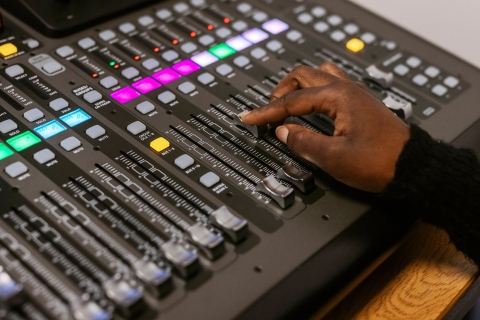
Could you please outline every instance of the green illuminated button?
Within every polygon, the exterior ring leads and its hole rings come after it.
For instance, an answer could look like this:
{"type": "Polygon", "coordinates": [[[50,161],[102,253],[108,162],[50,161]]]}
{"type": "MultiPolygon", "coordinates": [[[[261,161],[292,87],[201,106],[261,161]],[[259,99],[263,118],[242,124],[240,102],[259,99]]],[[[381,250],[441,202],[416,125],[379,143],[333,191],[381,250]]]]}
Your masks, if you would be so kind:
{"type": "Polygon", "coordinates": [[[5,144],[1,143],[0,144],[0,160],[2,160],[14,154],[14,152],[8,148],[5,144]]]}
{"type": "Polygon", "coordinates": [[[30,147],[31,146],[41,142],[41,139],[39,138],[31,132],[27,131],[23,133],[11,138],[5,141],[12,147],[12,148],[19,152],[30,147]]]}
{"type": "Polygon", "coordinates": [[[227,57],[237,52],[234,49],[227,45],[223,43],[221,44],[219,44],[209,49],[210,54],[211,53],[220,59],[226,58],[227,57]]]}

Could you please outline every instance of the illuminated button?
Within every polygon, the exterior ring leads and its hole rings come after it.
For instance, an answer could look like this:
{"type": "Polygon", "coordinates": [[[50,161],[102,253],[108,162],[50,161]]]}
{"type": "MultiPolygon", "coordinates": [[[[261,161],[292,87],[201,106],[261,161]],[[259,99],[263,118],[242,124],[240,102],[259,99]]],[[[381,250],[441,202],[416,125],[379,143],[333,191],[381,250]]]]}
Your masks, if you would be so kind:
{"type": "Polygon", "coordinates": [[[257,11],[252,15],[252,19],[257,22],[260,23],[266,21],[268,19],[268,15],[265,12],[261,11],[257,11]]]}
{"type": "Polygon", "coordinates": [[[81,141],[75,137],[71,136],[71,137],[65,139],[60,142],[60,145],[64,150],[69,151],[73,150],[82,145],[81,141]]]}
{"type": "Polygon", "coordinates": [[[0,132],[3,134],[5,134],[14,130],[18,128],[18,126],[13,120],[9,119],[1,122],[0,123],[0,132]]]}
{"type": "Polygon", "coordinates": [[[372,33],[368,32],[366,32],[361,35],[361,40],[365,42],[366,44],[370,44],[372,43],[376,40],[376,36],[372,33]]]}
{"type": "Polygon", "coordinates": [[[313,21],[313,17],[310,13],[304,12],[297,16],[297,21],[301,23],[302,24],[306,24],[304,25],[311,23],[313,21]]]}
{"type": "Polygon", "coordinates": [[[141,26],[145,27],[153,23],[154,23],[154,19],[150,16],[149,15],[146,15],[139,17],[137,21],[141,26]]]}
{"type": "Polygon", "coordinates": [[[182,13],[186,12],[189,8],[189,7],[186,3],[182,2],[178,2],[173,6],[173,10],[177,12],[178,13],[182,13]]]}
{"type": "Polygon", "coordinates": [[[434,66],[430,66],[425,69],[424,73],[431,78],[435,78],[436,77],[440,74],[440,70],[436,67],[434,66]]]}
{"type": "Polygon", "coordinates": [[[146,125],[139,121],[135,121],[135,122],[129,124],[126,129],[131,133],[131,134],[136,135],[140,133],[145,131],[147,129],[146,126],[146,125]]]}
{"type": "Polygon", "coordinates": [[[133,87],[142,93],[145,94],[158,88],[162,85],[150,77],[146,77],[142,79],[133,83],[132,84],[133,87]]]}
{"type": "Polygon", "coordinates": [[[116,33],[113,31],[109,29],[107,30],[101,31],[98,35],[100,39],[102,39],[104,41],[109,41],[115,38],[116,37],[116,33]]]}
{"type": "Polygon", "coordinates": [[[118,28],[123,34],[127,34],[135,30],[137,28],[132,23],[128,22],[121,24],[118,28]]]}
{"type": "Polygon", "coordinates": [[[82,123],[91,119],[91,116],[84,111],[80,109],[77,109],[60,117],[60,121],[61,120],[67,124],[68,126],[73,127],[81,123],[82,123]]]}
{"type": "Polygon", "coordinates": [[[188,59],[187,59],[173,65],[172,68],[173,69],[179,73],[183,75],[187,75],[191,73],[200,69],[200,66],[188,59]]]}
{"type": "Polygon", "coordinates": [[[178,167],[183,170],[190,166],[194,164],[194,159],[190,156],[186,154],[183,154],[175,159],[174,164],[178,167]]]}
{"type": "Polygon", "coordinates": [[[0,160],[2,160],[14,154],[14,152],[5,145],[1,143],[0,144],[0,160]]]}
{"type": "Polygon", "coordinates": [[[104,88],[109,89],[119,84],[118,80],[114,77],[112,76],[108,76],[106,77],[100,81],[100,86],[101,84],[104,88]]]}
{"type": "Polygon", "coordinates": [[[165,51],[162,55],[162,57],[165,61],[170,62],[171,62],[179,58],[179,54],[176,52],[172,50],[167,50],[169,51],[165,51]]]}
{"type": "Polygon", "coordinates": [[[357,52],[361,51],[364,47],[364,43],[360,39],[354,38],[352,39],[351,39],[347,42],[346,47],[349,50],[356,53],[357,52]]]}
{"type": "Polygon", "coordinates": [[[227,45],[222,43],[222,44],[217,45],[209,49],[208,51],[220,59],[222,59],[227,57],[235,53],[236,51],[232,48],[227,45]]]}
{"type": "Polygon", "coordinates": [[[317,31],[319,33],[324,33],[330,29],[330,27],[327,23],[323,21],[318,21],[320,22],[315,23],[313,27],[315,31],[317,31]]]}
{"type": "Polygon", "coordinates": [[[140,73],[139,70],[133,67],[129,67],[121,71],[122,76],[126,78],[127,79],[132,79],[138,76],[139,76],[140,73]]]}
{"type": "Polygon", "coordinates": [[[37,108],[34,108],[24,113],[23,116],[27,121],[32,122],[33,122],[40,119],[44,117],[44,113],[37,108]]]}
{"type": "Polygon", "coordinates": [[[137,105],[135,109],[142,114],[146,114],[152,112],[154,109],[155,111],[155,106],[150,102],[149,101],[145,101],[138,104],[137,105]]]}
{"type": "Polygon", "coordinates": [[[237,57],[233,60],[234,65],[236,65],[238,67],[242,68],[250,64],[250,59],[245,56],[241,55],[237,57]]]}
{"type": "Polygon", "coordinates": [[[448,91],[448,89],[444,86],[440,84],[438,84],[434,86],[431,91],[432,93],[440,97],[444,96],[448,91]]]}
{"type": "Polygon", "coordinates": [[[86,130],[85,132],[90,138],[95,139],[105,134],[106,132],[106,130],[102,127],[99,125],[94,125],[86,130]]]}
{"type": "Polygon", "coordinates": [[[271,20],[262,24],[262,28],[267,31],[273,34],[278,34],[282,32],[283,32],[289,28],[289,25],[282,21],[278,19],[274,19],[272,20],[271,20]]]}
{"type": "Polygon", "coordinates": [[[180,48],[184,53],[189,54],[197,50],[199,48],[194,43],[190,42],[185,42],[187,43],[182,44],[180,48]]]}
{"type": "Polygon", "coordinates": [[[27,131],[23,133],[15,136],[7,140],[6,139],[6,143],[10,145],[15,151],[19,152],[28,148],[42,141],[41,140],[40,138],[39,138],[31,132],[27,131]]]}
{"type": "Polygon", "coordinates": [[[412,68],[416,68],[420,66],[422,62],[418,57],[412,56],[407,59],[406,64],[412,68]]]}
{"type": "Polygon", "coordinates": [[[334,14],[335,15],[332,15],[327,18],[327,22],[331,25],[336,27],[343,23],[343,18],[339,16],[334,14]]]}
{"type": "Polygon", "coordinates": [[[158,19],[163,20],[165,20],[171,17],[172,16],[172,12],[170,10],[166,9],[160,9],[155,13],[158,19]]]}
{"type": "Polygon", "coordinates": [[[23,68],[19,65],[14,65],[5,69],[5,73],[9,76],[11,77],[15,77],[24,73],[25,72],[23,68]]]}
{"type": "Polygon", "coordinates": [[[91,38],[89,36],[78,41],[77,43],[80,47],[84,49],[88,49],[94,46],[97,43],[91,38]]]}
{"type": "Polygon", "coordinates": [[[170,68],[166,68],[162,70],[153,74],[152,77],[156,80],[163,84],[167,84],[180,78],[182,76],[170,68]]]}
{"type": "Polygon", "coordinates": [[[264,49],[260,48],[254,48],[250,53],[251,56],[256,59],[260,59],[266,56],[267,54],[267,53],[264,49]]]}
{"type": "Polygon", "coordinates": [[[327,12],[326,9],[320,6],[316,6],[312,8],[310,12],[315,18],[319,18],[323,17],[326,13],[327,12]]]}
{"type": "MultiPolygon", "coordinates": [[[[122,104],[124,104],[140,96],[140,93],[128,86],[120,89],[110,94],[111,97],[117,101],[122,104]]],[[[145,87],[140,83],[139,87],[143,89],[147,89],[146,85],[145,87]]],[[[134,83],[138,85],[138,82],[134,83]]],[[[149,78],[144,78],[147,79],[149,78]]]]}
{"type": "Polygon", "coordinates": [[[428,82],[428,78],[421,74],[417,74],[417,75],[413,77],[412,82],[417,85],[419,86],[423,86],[428,82]]]}
{"type": "Polygon", "coordinates": [[[448,76],[443,82],[447,87],[452,88],[452,89],[456,87],[460,82],[458,78],[452,76],[448,76]]]}
{"type": "Polygon", "coordinates": [[[42,68],[47,74],[53,74],[59,71],[63,68],[61,64],[56,61],[52,61],[43,65],[42,68]]]}
{"type": "Polygon", "coordinates": [[[338,30],[334,30],[330,35],[330,37],[333,41],[338,42],[340,42],[344,40],[346,38],[346,34],[342,31],[338,30]]]}
{"type": "Polygon", "coordinates": [[[154,140],[150,143],[150,147],[156,151],[156,152],[160,152],[166,149],[166,148],[170,147],[170,142],[164,138],[162,137],[161,137],[154,140]]]}
{"type": "Polygon", "coordinates": [[[223,39],[229,37],[232,33],[232,32],[229,28],[223,27],[216,29],[216,31],[215,32],[218,37],[223,39]]]}
{"type": "Polygon", "coordinates": [[[199,43],[204,46],[208,46],[214,43],[215,41],[214,37],[211,37],[213,36],[206,34],[208,35],[204,35],[198,38],[199,43]]]}
{"type": "Polygon", "coordinates": [[[241,36],[237,36],[226,41],[226,44],[231,47],[237,51],[240,51],[252,45],[252,43],[251,43],[243,37],[241,36]]]}
{"type": "Polygon", "coordinates": [[[97,91],[95,90],[93,90],[89,92],[84,94],[83,97],[84,100],[90,103],[94,103],[102,99],[102,95],[97,91]]]}
{"type": "Polygon", "coordinates": [[[18,161],[11,164],[5,168],[5,173],[12,178],[15,178],[29,171],[26,165],[19,161],[18,161]]]}
{"type": "Polygon", "coordinates": [[[286,34],[286,38],[290,41],[292,42],[296,42],[302,38],[303,36],[303,35],[300,31],[296,30],[291,30],[286,34]]]}
{"type": "Polygon", "coordinates": [[[74,52],[73,48],[67,45],[60,47],[55,50],[56,54],[62,58],[64,58],[73,54],[74,52]]]}
{"type": "Polygon", "coordinates": [[[248,25],[245,21],[241,20],[237,20],[231,25],[234,30],[238,32],[245,31],[243,30],[247,29],[248,25]]]}
{"type": "Polygon", "coordinates": [[[41,164],[44,164],[56,158],[55,154],[50,150],[48,149],[43,149],[43,150],[36,152],[33,156],[34,160],[41,164]]]}
{"type": "Polygon", "coordinates": [[[207,66],[219,60],[218,58],[209,52],[208,51],[204,51],[204,52],[198,54],[192,57],[191,56],[191,60],[200,66],[203,67],[207,66]]]}
{"type": "Polygon", "coordinates": [[[276,40],[271,40],[266,44],[266,48],[270,51],[272,52],[276,52],[282,48],[283,46],[283,45],[280,41],[276,40]]]}
{"type": "Polygon", "coordinates": [[[347,34],[351,35],[356,34],[359,30],[359,26],[353,23],[348,23],[350,24],[345,25],[343,29],[347,34]]]}
{"type": "Polygon", "coordinates": [[[46,139],[66,130],[68,129],[55,119],[35,128],[34,127],[34,131],[45,139],[46,139]]]}
{"type": "Polygon", "coordinates": [[[165,91],[157,96],[157,99],[161,102],[165,104],[168,104],[176,100],[176,95],[174,94],[170,91],[165,91]]]}
{"type": "Polygon", "coordinates": [[[403,76],[407,75],[410,70],[406,65],[402,64],[397,64],[399,65],[395,66],[393,70],[394,72],[395,73],[401,76],[403,76]]]}
{"type": "Polygon", "coordinates": [[[3,57],[7,57],[14,54],[18,52],[18,50],[16,46],[14,44],[10,43],[7,43],[0,46],[0,53],[3,57]]]}
{"type": "Polygon", "coordinates": [[[194,91],[196,90],[196,88],[194,84],[188,81],[179,85],[177,89],[181,92],[185,94],[189,94],[194,91]]]}
{"type": "Polygon", "coordinates": [[[197,81],[198,81],[204,85],[207,85],[215,81],[215,77],[210,73],[208,72],[204,72],[206,73],[203,73],[197,77],[197,81]]]}
{"type": "Polygon", "coordinates": [[[200,177],[199,182],[205,186],[205,187],[209,188],[211,187],[220,181],[220,177],[214,173],[212,172],[208,172],[200,177]]]}
{"type": "Polygon", "coordinates": [[[252,5],[248,3],[245,2],[241,2],[243,3],[240,3],[236,6],[236,10],[240,13],[245,14],[252,10],[252,5]]]}
{"type": "Polygon", "coordinates": [[[217,73],[223,76],[225,76],[233,72],[233,68],[230,65],[226,64],[222,64],[216,67],[218,68],[215,69],[217,73]]]}
{"type": "Polygon", "coordinates": [[[254,43],[255,44],[267,39],[269,36],[268,34],[257,28],[253,28],[253,29],[247,31],[242,34],[242,36],[252,43],[254,43]]]}
{"type": "Polygon", "coordinates": [[[147,70],[152,70],[160,66],[160,65],[159,61],[153,58],[150,58],[142,62],[142,66],[147,70]]]}

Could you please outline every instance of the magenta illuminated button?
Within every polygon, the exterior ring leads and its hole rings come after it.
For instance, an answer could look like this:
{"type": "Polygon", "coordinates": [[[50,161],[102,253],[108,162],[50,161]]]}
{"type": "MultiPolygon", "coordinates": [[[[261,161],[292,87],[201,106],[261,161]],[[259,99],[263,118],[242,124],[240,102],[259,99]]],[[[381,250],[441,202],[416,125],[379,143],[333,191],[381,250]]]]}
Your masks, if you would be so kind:
{"type": "Polygon", "coordinates": [[[204,52],[198,54],[192,57],[191,56],[191,60],[202,67],[208,66],[209,65],[219,60],[218,58],[209,52],[208,51],[204,51],[204,52]]]}
{"type": "Polygon", "coordinates": [[[181,78],[181,75],[169,68],[166,68],[152,75],[152,77],[158,81],[163,84],[167,84],[177,79],[181,78]]]}
{"type": "Polygon", "coordinates": [[[237,36],[226,41],[226,44],[231,47],[237,51],[243,50],[244,49],[252,45],[252,43],[251,43],[243,37],[241,36],[237,36]]]}
{"type": "Polygon", "coordinates": [[[133,83],[132,86],[143,94],[145,94],[161,86],[161,84],[149,77],[140,80],[133,83]]]}
{"type": "Polygon", "coordinates": [[[257,28],[253,28],[253,29],[247,31],[242,34],[244,38],[245,38],[252,43],[254,43],[254,44],[262,41],[268,38],[269,37],[268,34],[261,30],[257,28]]]}
{"type": "Polygon", "coordinates": [[[195,71],[200,69],[200,66],[190,60],[184,60],[172,66],[172,68],[176,71],[183,75],[187,75],[195,71]]]}
{"type": "Polygon", "coordinates": [[[282,21],[278,19],[274,19],[264,23],[262,26],[263,29],[273,34],[278,34],[288,29],[289,27],[289,25],[282,21]]]}
{"type": "Polygon", "coordinates": [[[124,87],[112,93],[110,96],[117,101],[123,104],[132,100],[140,96],[140,93],[139,93],[130,87],[124,87]]]}

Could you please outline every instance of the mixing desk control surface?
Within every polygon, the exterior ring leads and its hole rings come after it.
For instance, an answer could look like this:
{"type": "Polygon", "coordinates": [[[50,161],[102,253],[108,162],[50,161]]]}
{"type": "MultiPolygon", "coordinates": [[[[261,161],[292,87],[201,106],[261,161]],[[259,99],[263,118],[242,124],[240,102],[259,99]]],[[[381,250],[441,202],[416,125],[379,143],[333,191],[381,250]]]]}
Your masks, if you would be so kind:
{"type": "MultiPolygon", "coordinates": [[[[107,319],[114,317],[145,319],[211,319],[304,316],[321,307],[404,233],[413,220],[406,215],[381,212],[374,196],[354,191],[332,180],[316,166],[292,153],[267,126],[247,126],[238,115],[268,103],[272,89],[296,66],[317,67],[328,60],[337,64],[354,80],[366,83],[368,90],[405,121],[419,124],[437,138],[451,142],[479,118],[480,74],[476,69],[350,3],[342,1],[235,1],[191,0],[187,2],[162,1],[148,6],[141,0],[131,12],[77,31],[71,24],[54,26],[28,15],[27,1],[3,4],[3,26],[0,36],[0,175],[0,268],[1,316],[13,319],[107,319]]],[[[313,114],[286,120],[330,136],[335,124],[325,116],[313,114]]],[[[51,6],[74,6],[65,1],[51,6]]]]}

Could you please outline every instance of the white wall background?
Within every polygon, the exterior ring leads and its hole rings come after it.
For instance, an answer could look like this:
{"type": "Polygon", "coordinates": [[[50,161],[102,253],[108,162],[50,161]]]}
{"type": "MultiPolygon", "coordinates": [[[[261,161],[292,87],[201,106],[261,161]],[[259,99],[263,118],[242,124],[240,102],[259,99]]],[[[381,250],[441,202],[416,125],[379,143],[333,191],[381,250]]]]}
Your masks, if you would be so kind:
{"type": "Polygon", "coordinates": [[[480,69],[480,0],[350,0],[412,32],[476,66],[480,69]]]}

